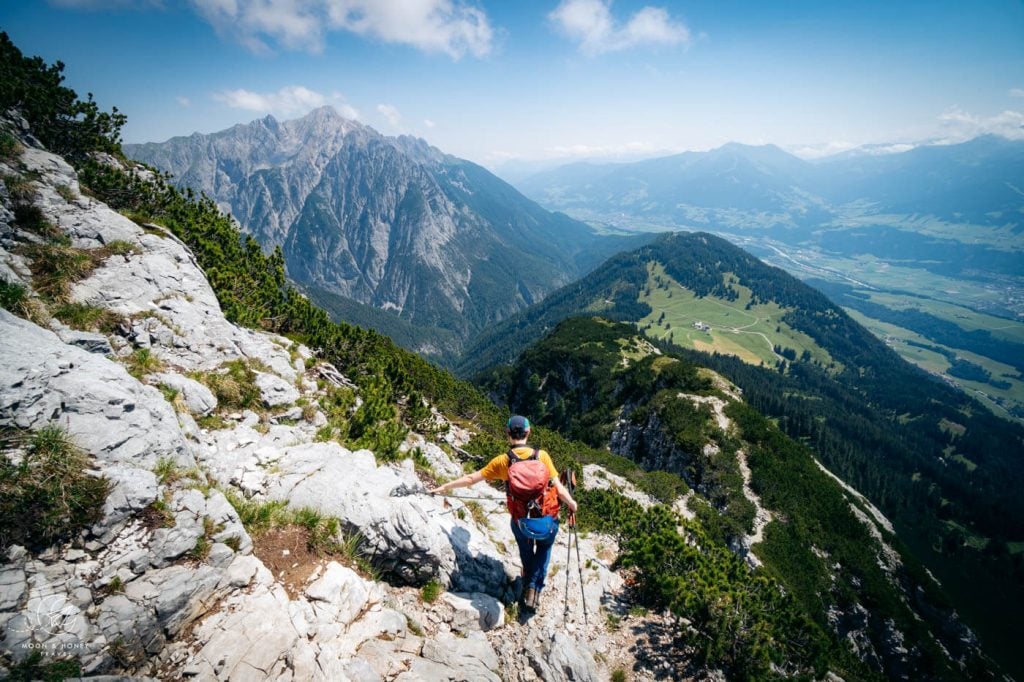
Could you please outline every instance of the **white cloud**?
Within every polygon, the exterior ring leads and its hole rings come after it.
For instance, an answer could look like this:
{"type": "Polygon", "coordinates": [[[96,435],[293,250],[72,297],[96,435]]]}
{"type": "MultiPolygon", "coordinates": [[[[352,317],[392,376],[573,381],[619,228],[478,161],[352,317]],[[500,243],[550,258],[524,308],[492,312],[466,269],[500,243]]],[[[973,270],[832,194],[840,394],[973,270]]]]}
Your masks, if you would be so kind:
{"type": "Polygon", "coordinates": [[[1024,98],[1024,88],[1015,88],[1010,89],[1008,93],[1010,97],[1017,98],[1024,98]]]}
{"type": "Polygon", "coordinates": [[[629,142],[621,144],[595,145],[578,144],[572,145],[551,147],[546,150],[546,156],[553,157],[580,157],[603,156],[625,156],[637,154],[644,154],[657,151],[653,145],[643,142],[629,142]]]}
{"type": "Polygon", "coordinates": [[[93,11],[135,9],[144,9],[161,8],[165,5],[162,0],[46,0],[52,6],[65,9],[93,11]]]}
{"type": "Polygon", "coordinates": [[[434,128],[436,124],[433,120],[429,119],[424,119],[423,123],[426,128],[430,129],[434,128]]]}
{"type": "Polygon", "coordinates": [[[192,101],[187,97],[180,97],[180,96],[173,99],[179,104],[177,105],[186,109],[192,105],[192,101]]]}
{"type": "Polygon", "coordinates": [[[861,154],[867,156],[880,156],[905,152],[915,148],[919,144],[911,143],[895,143],[861,144],[844,141],[833,141],[825,143],[791,146],[786,147],[787,151],[805,160],[812,160],[830,156],[855,149],[861,154]]]}
{"type": "Polygon", "coordinates": [[[222,35],[231,37],[255,52],[269,51],[272,43],[288,49],[318,52],[323,49],[326,34],[330,31],[341,30],[391,43],[405,44],[430,53],[444,53],[456,60],[467,54],[480,57],[490,53],[493,34],[486,12],[462,0],[189,0],[193,8],[222,35]]]}
{"type": "Polygon", "coordinates": [[[331,26],[394,43],[407,44],[427,52],[440,52],[457,60],[468,53],[478,57],[486,56],[491,50],[494,35],[486,14],[481,9],[458,0],[326,0],[331,26]]]}
{"type": "Polygon", "coordinates": [[[958,107],[952,107],[938,117],[942,131],[942,137],[937,143],[951,144],[965,141],[984,134],[994,134],[1017,140],[1024,139],[1024,112],[1020,111],[1007,110],[993,116],[981,116],[969,113],[958,107]]]}
{"type": "Polygon", "coordinates": [[[271,39],[286,48],[319,52],[323,49],[324,27],[322,3],[303,0],[189,0],[194,10],[216,29],[219,34],[235,39],[254,52],[266,52],[271,48],[265,39],[271,39]]]}
{"type": "Polygon", "coordinates": [[[691,38],[689,29],[682,23],[672,19],[664,8],[647,6],[639,10],[631,16],[624,26],[619,26],[612,15],[610,0],[563,0],[559,6],[547,16],[569,37],[579,42],[581,51],[590,55],[648,45],[665,45],[688,44],[691,38]]]}
{"type": "Polygon", "coordinates": [[[388,104],[378,104],[376,108],[377,112],[383,116],[393,128],[401,128],[402,117],[398,109],[392,105],[388,104]]]}
{"type": "Polygon", "coordinates": [[[360,112],[349,104],[341,103],[334,106],[343,117],[353,120],[360,120],[360,112]]]}
{"type": "Polygon", "coordinates": [[[272,113],[286,115],[303,114],[310,110],[328,104],[328,100],[324,95],[301,86],[286,86],[273,93],[258,93],[243,89],[228,90],[213,94],[214,98],[234,108],[263,113],[272,113]]]}

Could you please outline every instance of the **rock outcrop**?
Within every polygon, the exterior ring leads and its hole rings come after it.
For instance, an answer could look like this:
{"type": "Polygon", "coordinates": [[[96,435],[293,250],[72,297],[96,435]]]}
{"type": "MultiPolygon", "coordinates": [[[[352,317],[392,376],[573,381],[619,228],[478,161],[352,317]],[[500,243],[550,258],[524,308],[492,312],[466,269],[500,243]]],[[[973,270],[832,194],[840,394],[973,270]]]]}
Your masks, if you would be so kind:
{"type": "MultiPolygon", "coordinates": [[[[56,425],[89,456],[93,474],[111,483],[100,520],[71,539],[37,554],[13,545],[0,565],[0,655],[15,665],[33,653],[77,659],[86,675],[128,675],[175,679],[269,680],[602,679],[610,672],[600,661],[617,655],[609,638],[578,625],[585,611],[593,622],[622,589],[622,580],[601,561],[612,541],[595,535],[580,543],[586,565],[570,567],[555,555],[546,602],[532,619],[509,617],[518,587],[518,563],[502,493],[480,485],[473,503],[426,496],[413,463],[379,464],[371,452],[317,439],[325,420],[318,377],[342,375],[334,368],[316,368],[313,352],[287,339],[239,327],[226,320],[206,279],[186,246],[157,225],[144,228],[80,193],[76,175],[66,162],[28,143],[20,158],[1,167],[5,176],[28,175],[32,204],[83,253],[117,249],[69,289],[68,300],[114,317],[113,332],[75,330],[40,313],[30,321],[0,309],[0,426],[29,430],[56,425]],[[359,538],[359,552],[382,580],[355,571],[357,564],[338,555],[303,557],[308,572],[287,583],[288,551],[269,547],[262,536],[251,536],[229,498],[253,504],[282,503],[292,509],[306,508],[341,521],[338,540],[359,538]],[[251,369],[261,404],[238,411],[219,403],[212,378],[231,364],[251,369]],[[428,604],[419,591],[426,583],[440,585],[443,598],[428,604]]],[[[39,239],[16,224],[7,185],[0,185],[0,278],[23,287],[42,309],[23,245],[39,239]]],[[[462,467],[435,443],[413,433],[401,450],[418,449],[436,476],[459,476],[462,467]]],[[[467,433],[451,425],[446,440],[464,445],[467,433]]]]}

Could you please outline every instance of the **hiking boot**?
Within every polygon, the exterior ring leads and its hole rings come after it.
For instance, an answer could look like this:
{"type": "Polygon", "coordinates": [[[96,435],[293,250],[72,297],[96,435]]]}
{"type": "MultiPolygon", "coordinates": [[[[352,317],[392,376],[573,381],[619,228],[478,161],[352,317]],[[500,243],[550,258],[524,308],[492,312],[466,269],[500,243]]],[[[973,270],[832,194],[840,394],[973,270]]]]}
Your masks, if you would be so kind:
{"type": "Polygon", "coordinates": [[[535,606],[537,599],[537,591],[532,587],[527,587],[523,594],[523,608],[531,610],[535,610],[535,606]]]}

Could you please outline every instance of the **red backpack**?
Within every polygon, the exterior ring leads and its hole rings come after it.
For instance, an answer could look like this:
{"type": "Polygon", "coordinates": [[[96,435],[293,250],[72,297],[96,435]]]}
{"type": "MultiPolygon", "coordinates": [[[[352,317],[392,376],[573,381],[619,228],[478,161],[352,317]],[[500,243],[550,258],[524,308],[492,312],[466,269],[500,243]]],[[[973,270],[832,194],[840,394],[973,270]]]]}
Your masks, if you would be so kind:
{"type": "Polygon", "coordinates": [[[551,479],[550,471],[545,463],[539,459],[539,450],[534,448],[530,457],[521,460],[511,448],[507,453],[508,461],[508,480],[506,486],[507,502],[512,519],[529,518],[548,516],[557,518],[560,508],[556,489],[551,479]]]}

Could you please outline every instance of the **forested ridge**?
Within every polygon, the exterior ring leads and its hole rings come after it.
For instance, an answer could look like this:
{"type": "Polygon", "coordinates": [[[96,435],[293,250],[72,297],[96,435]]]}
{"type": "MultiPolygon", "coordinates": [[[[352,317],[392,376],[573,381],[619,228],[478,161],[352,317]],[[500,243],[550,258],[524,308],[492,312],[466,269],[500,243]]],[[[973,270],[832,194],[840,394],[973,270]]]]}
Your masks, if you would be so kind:
{"type": "Polygon", "coordinates": [[[477,372],[477,381],[488,382],[494,373],[482,370],[490,359],[496,365],[513,362],[523,350],[569,316],[595,313],[611,319],[636,322],[652,311],[637,299],[647,281],[647,263],[658,262],[681,284],[704,296],[731,296],[722,274],[731,273],[761,301],[777,295],[790,325],[810,335],[845,368],[838,374],[806,362],[786,362],[782,371],[752,366],[733,356],[697,352],[654,341],[659,346],[722,374],[742,388],[746,403],[777,422],[784,433],[810,447],[829,469],[859,490],[891,517],[913,552],[939,576],[959,607],[988,640],[1001,642],[1005,658],[1013,657],[1014,637],[1024,631],[1024,554],[1012,551],[1024,537],[1024,501],[1017,492],[1024,482],[1020,457],[1024,449],[1024,427],[998,417],[967,396],[911,366],[819,292],[711,234],[664,235],[649,246],[614,257],[581,281],[553,293],[543,302],[496,326],[471,349],[459,370],[477,372]]]}
{"type": "MultiPolygon", "coordinates": [[[[870,612],[867,637],[882,651],[889,621],[907,635],[907,648],[914,650],[912,665],[919,675],[932,679],[955,676],[929,634],[949,628],[943,617],[951,608],[948,599],[896,537],[885,531],[884,542],[899,549],[902,559],[898,568],[883,568],[878,544],[850,508],[851,502],[836,482],[817,467],[813,449],[792,439],[749,405],[726,394],[706,372],[698,354],[684,356],[665,347],[660,352],[631,325],[592,318],[570,318],[525,350],[515,364],[493,370],[484,385],[499,403],[534,416],[538,422],[596,447],[608,447],[649,467],[667,466],[697,493],[687,501],[705,535],[720,545],[733,545],[752,530],[755,508],[743,495],[738,453],[744,451],[752,473],[751,485],[774,516],[754,551],[764,563],[763,573],[785,586],[787,609],[817,625],[810,631],[837,636],[825,614],[855,612],[859,605],[870,612]],[[721,430],[707,405],[684,399],[681,394],[727,401],[725,411],[737,429],[721,430]],[[912,608],[906,595],[914,595],[912,608]]],[[[967,657],[971,675],[983,676],[988,666],[984,660],[967,657]]],[[[904,663],[886,659],[882,665],[886,676],[895,676],[904,663]]],[[[621,532],[631,553],[636,542],[623,522],[621,532]]],[[[672,584],[673,562],[663,559],[666,584],[672,584]]],[[[831,646],[832,657],[843,648],[837,640],[831,646]]],[[[955,638],[942,645],[956,649],[955,638]]]]}

